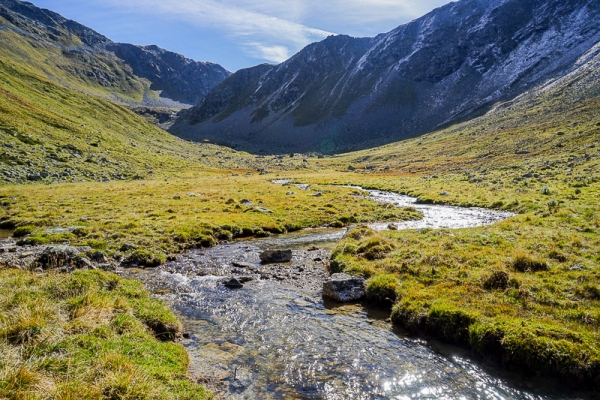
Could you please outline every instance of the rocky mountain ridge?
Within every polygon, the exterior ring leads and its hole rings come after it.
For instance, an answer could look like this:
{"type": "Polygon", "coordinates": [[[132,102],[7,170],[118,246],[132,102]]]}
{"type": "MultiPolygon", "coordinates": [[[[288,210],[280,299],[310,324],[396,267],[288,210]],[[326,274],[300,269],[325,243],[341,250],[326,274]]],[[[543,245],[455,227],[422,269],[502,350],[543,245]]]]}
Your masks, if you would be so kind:
{"type": "Polygon", "coordinates": [[[590,0],[461,0],[439,8],[421,18],[374,38],[353,38],[346,36],[334,36],[308,46],[289,60],[277,66],[263,65],[239,71],[217,86],[196,106],[189,110],[170,131],[183,138],[197,140],[207,139],[245,150],[266,153],[317,151],[328,153],[359,149],[397,141],[483,114],[499,102],[508,101],[543,83],[567,74],[573,70],[578,59],[600,41],[600,3],[590,0]]]}
{"type": "Polygon", "coordinates": [[[216,63],[198,62],[155,46],[141,46],[114,42],[86,26],[67,19],[52,11],[39,8],[30,3],[18,0],[0,0],[0,39],[3,44],[0,54],[9,58],[35,65],[53,80],[68,87],[105,96],[126,104],[159,107],[188,108],[195,104],[215,86],[229,76],[229,72],[216,63]]]}

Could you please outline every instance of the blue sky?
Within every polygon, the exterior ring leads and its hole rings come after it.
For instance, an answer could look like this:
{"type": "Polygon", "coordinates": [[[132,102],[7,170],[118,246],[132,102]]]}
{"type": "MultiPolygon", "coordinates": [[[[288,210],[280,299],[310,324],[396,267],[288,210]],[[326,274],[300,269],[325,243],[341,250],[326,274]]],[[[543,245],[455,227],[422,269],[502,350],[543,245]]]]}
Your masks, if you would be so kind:
{"type": "Polygon", "coordinates": [[[231,71],[263,63],[278,63],[284,61],[311,42],[318,41],[331,34],[346,34],[357,37],[370,36],[389,31],[450,1],[446,0],[175,0],[29,0],[37,6],[52,10],[92,28],[115,41],[145,45],[154,44],[196,60],[216,62],[231,71]]]}

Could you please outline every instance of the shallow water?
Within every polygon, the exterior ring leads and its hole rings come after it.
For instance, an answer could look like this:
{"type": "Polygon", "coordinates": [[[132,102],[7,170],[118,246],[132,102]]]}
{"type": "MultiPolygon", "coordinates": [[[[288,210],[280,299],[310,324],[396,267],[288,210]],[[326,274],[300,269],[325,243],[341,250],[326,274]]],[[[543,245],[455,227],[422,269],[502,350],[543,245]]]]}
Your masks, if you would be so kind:
{"type": "MultiPolygon", "coordinates": [[[[155,291],[160,290],[181,316],[186,331],[191,332],[191,338],[184,342],[192,361],[191,375],[212,382],[219,382],[226,399],[289,399],[518,399],[573,398],[556,390],[554,383],[533,381],[488,367],[484,368],[455,349],[444,346],[433,348],[430,343],[405,336],[394,330],[385,314],[356,305],[339,305],[324,303],[319,289],[312,286],[288,285],[292,281],[260,280],[249,281],[242,289],[232,290],[222,286],[223,277],[235,270],[231,262],[244,262],[247,269],[259,265],[258,255],[261,249],[294,248],[294,260],[288,269],[292,270],[302,263],[313,262],[315,255],[328,254],[323,248],[332,247],[346,231],[317,229],[269,238],[220,245],[210,249],[193,252],[156,270],[140,272],[138,277],[155,291]]],[[[413,205],[414,199],[380,192],[370,192],[378,200],[414,206],[424,213],[425,220],[406,224],[402,228],[475,226],[487,224],[509,217],[506,213],[477,209],[458,209],[454,207],[413,205]]]]}
{"type": "MultiPolygon", "coordinates": [[[[393,204],[400,207],[412,207],[423,213],[423,219],[411,221],[403,221],[396,223],[399,229],[444,228],[466,228],[483,226],[498,222],[514,216],[514,214],[509,212],[492,210],[474,207],[461,207],[441,205],[417,204],[417,198],[388,192],[373,190],[364,190],[357,187],[352,187],[358,190],[366,192],[370,198],[376,201],[386,203],[393,204]]],[[[373,229],[382,230],[387,229],[389,223],[376,223],[370,225],[373,229]]]]}

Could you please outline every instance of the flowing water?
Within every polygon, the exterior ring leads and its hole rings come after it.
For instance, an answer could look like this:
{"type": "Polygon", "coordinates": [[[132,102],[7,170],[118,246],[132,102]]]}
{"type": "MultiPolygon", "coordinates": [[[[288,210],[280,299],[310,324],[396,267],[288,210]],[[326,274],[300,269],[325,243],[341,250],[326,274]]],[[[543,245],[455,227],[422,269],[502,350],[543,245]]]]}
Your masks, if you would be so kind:
{"type": "MultiPolygon", "coordinates": [[[[232,243],[192,252],[156,270],[138,272],[136,276],[169,301],[179,314],[190,337],[184,341],[192,360],[191,375],[209,382],[218,382],[224,398],[233,399],[507,399],[570,398],[555,391],[548,382],[534,382],[488,367],[484,368],[455,349],[408,337],[393,328],[385,313],[356,305],[330,304],[322,300],[320,292],[328,250],[344,235],[345,230],[316,229],[270,238],[232,243]],[[261,266],[258,256],[262,249],[294,248],[294,260],[286,266],[261,266]],[[221,284],[228,276],[248,275],[251,280],[240,289],[230,290],[221,284]]],[[[480,226],[507,218],[510,214],[487,210],[413,204],[416,199],[378,191],[368,191],[375,200],[413,206],[425,214],[422,221],[402,222],[400,228],[454,228],[480,226]]],[[[375,224],[376,228],[383,229],[388,224],[375,224]]]]}

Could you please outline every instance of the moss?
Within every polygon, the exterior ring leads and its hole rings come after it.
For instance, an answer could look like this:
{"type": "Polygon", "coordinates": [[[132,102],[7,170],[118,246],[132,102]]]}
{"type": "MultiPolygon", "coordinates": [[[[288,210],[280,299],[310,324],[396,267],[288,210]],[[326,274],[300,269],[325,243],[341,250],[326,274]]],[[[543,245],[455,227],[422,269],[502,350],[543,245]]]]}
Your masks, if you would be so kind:
{"type": "Polygon", "coordinates": [[[394,274],[381,274],[369,279],[366,284],[366,295],[368,300],[376,304],[388,307],[391,307],[395,302],[397,297],[398,279],[394,274]]]}
{"type": "Polygon", "coordinates": [[[16,238],[20,238],[24,237],[33,233],[35,229],[35,227],[31,225],[26,225],[24,226],[20,226],[13,231],[13,236],[16,238]]]}
{"type": "Polygon", "coordinates": [[[359,245],[356,250],[356,253],[362,255],[368,260],[374,260],[381,259],[385,258],[387,254],[393,250],[395,246],[390,240],[384,237],[377,235],[375,235],[370,237],[359,245]]]}
{"type": "Polygon", "coordinates": [[[148,267],[156,267],[164,264],[167,260],[166,254],[160,250],[148,249],[137,249],[129,256],[128,261],[132,263],[148,267]]]}

